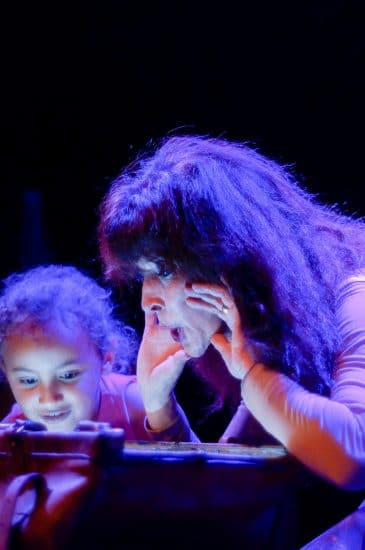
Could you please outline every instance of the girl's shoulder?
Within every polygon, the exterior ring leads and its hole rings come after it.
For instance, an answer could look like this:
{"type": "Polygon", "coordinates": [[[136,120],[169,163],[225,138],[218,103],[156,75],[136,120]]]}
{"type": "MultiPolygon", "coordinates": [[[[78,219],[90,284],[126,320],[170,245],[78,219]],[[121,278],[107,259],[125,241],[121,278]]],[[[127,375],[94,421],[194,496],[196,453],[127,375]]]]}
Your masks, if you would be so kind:
{"type": "Polygon", "coordinates": [[[120,373],[112,372],[101,375],[100,385],[103,393],[119,393],[130,385],[136,383],[136,375],[128,375],[120,373]]]}

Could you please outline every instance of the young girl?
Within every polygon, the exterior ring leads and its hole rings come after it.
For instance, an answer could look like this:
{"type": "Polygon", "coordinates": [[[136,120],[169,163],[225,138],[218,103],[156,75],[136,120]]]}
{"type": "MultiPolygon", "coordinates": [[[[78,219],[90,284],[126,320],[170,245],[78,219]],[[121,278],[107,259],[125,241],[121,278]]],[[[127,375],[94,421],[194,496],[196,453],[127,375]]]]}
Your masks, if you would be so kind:
{"type": "MultiPolygon", "coordinates": [[[[113,315],[113,308],[108,291],[73,267],[51,265],[38,267],[21,274],[14,274],[6,279],[0,299],[0,356],[3,371],[8,381],[16,401],[10,412],[2,421],[13,422],[19,418],[40,422],[50,431],[67,431],[75,429],[79,421],[90,420],[110,423],[112,427],[124,427],[126,439],[193,440],[195,436],[190,430],[185,416],[175,401],[168,410],[158,411],[146,417],[145,411],[135,376],[128,374],[131,370],[136,350],[136,339],[132,329],[119,323],[113,315]]],[[[148,380],[142,380],[143,385],[148,387],[148,380]]],[[[153,385],[149,388],[153,394],[153,385]]]]}

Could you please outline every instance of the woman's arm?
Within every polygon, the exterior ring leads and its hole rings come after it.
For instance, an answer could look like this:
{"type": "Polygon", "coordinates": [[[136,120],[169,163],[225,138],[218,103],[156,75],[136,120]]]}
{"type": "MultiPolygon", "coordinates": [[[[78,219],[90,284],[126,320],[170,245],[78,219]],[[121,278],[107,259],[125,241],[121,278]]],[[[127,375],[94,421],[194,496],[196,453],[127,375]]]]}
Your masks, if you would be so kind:
{"type": "Polygon", "coordinates": [[[220,334],[212,342],[222,354],[228,367],[233,374],[242,379],[242,395],[245,405],[266,430],[284,445],[301,462],[318,475],[343,488],[352,489],[365,489],[365,278],[352,278],[341,288],[339,296],[338,321],[343,343],[341,351],[337,359],[333,386],[330,399],[309,392],[287,377],[259,363],[255,364],[248,350],[240,354],[239,349],[245,350],[243,338],[233,325],[236,313],[234,305],[228,303],[229,296],[222,294],[220,300],[232,309],[232,344],[229,339],[220,334]],[[242,342],[237,345],[240,337],[242,342]]]}
{"type": "Polygon", "coordinates": [[[262,365],[257,365],[242,383],[242,395],[247,407],[266,429],[282,442],[294,456],[316,473],[343,488],[352,489],[363,489],[365,485],[365,278],[351,278],[340,289],[338,304],[338,319],[342,340],[342,349],[337,359],[333,385],[330,398],[322,397],[308,392],[294,382],[262,365]]]}

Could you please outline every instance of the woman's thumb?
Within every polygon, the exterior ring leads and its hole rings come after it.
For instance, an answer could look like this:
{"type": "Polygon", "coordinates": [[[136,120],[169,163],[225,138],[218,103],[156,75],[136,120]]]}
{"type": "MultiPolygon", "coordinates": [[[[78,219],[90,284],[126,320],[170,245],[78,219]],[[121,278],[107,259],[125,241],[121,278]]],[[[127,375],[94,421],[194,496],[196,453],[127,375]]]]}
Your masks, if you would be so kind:
{"type": "Polygon", "coordinates": [[[171,356],[168,361],[169,365],[168,367],[170,371],[170,375],[172,379],[177,380],[183,370],[185,364],[189,358],[189,357],[183,349],[180,349],[171,356]]]}
{"type": "Polygon", "coordinates": [[[214,334],[211,339],[211,342],[214,347],[221,355],[226,364],[229,364],[229,361],[231,353],[231,344],[223,334],[214,334]]]}

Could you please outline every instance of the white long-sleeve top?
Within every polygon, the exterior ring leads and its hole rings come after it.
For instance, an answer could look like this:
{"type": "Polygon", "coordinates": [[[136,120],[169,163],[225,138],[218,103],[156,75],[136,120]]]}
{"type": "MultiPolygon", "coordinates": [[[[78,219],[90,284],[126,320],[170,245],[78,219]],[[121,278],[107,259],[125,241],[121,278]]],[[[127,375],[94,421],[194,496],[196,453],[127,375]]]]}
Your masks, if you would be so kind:
{"type": "Polygon", "coordinates": [[[342,348],[336,360],[333,384],[330,397],[325,397],[309,392],[286,376],[271,369],[262,364],[257,364],[248,375],[242,386],[242,397],[247,407],[264,428],[284,445],[290,453],[315,473],[340,487],[355,490],[365,488],[365,272],[347,280],[339,289],[338,314],[339,327],[342,337],[342,348]]]}

